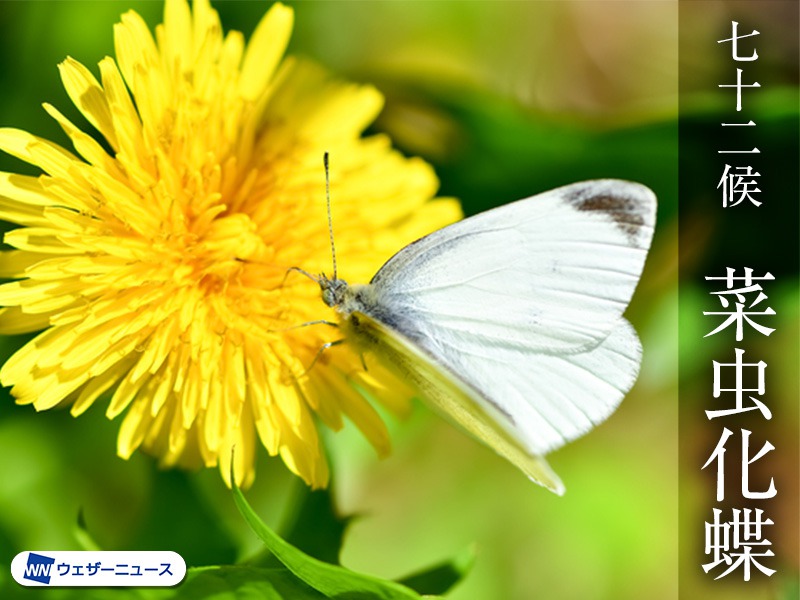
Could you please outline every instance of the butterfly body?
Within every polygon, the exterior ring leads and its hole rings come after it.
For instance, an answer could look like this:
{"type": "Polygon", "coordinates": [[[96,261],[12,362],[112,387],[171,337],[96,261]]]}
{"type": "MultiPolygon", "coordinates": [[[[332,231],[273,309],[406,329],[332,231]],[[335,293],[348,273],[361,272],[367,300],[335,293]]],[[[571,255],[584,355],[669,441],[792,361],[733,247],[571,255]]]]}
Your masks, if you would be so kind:
{"type": "Polygon", "coordinates": [[[395,254],[366,285],[349,285],[341,279],[319,278],[324,302],[338,311],[344,336],[362,352],[374,354],[428,403],[499,453],[537,482],[560,494],[565,488],[541,456],[584,433],[610,415],[636,380],[642,351],[635,332],[622,316],[638,281],[651,240],[655,216],[655,196],[640,184],[614,180],[600,180],[570,185],[476,215],[421,238],[395,254]]]}

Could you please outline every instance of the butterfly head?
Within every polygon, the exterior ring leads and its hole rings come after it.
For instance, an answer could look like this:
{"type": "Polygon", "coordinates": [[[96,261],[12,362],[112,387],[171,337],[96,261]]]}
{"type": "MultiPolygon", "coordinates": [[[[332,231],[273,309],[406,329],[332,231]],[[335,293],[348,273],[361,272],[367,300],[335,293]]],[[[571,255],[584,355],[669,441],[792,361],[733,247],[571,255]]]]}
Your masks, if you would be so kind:
{"type": "Polygon", "coordinates": [[[323,274],[317,279],[320,286],[322,298],[326,305],[330,307],[340,306],[345,300],[346,293],[348,289],[348,285],[346,281],[335,277],[330,279],[323,274]]]}

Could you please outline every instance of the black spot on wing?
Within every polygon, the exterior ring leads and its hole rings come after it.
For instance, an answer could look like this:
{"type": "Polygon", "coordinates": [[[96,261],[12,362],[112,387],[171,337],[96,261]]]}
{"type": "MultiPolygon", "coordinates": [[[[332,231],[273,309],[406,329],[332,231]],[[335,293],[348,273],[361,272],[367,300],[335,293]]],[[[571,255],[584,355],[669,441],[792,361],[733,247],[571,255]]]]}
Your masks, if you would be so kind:
{"type": "Polygon", "coordinates": [[[639,235],[641,228],[649,224],[653,194],[649,189],[642,185],[623,181],[600,180],[595,182],[590,182],[568,186],[562,190],[562,198],[579,211],[599,212],[611,218],[617,227],[627,235],[630,241],[635,243],[639,235]]]}

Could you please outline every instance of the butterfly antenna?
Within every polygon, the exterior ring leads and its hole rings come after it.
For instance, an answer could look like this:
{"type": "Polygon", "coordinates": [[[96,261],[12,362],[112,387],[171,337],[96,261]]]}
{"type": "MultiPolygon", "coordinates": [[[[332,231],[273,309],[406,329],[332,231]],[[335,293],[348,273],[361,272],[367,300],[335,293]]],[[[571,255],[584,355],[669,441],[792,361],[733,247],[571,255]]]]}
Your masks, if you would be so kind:
{"type": "Polygon", "coordinates": [[[323,158],[325,172],[326,186],[326,193],[327,211],[329,235],[331,248],[333,267],[333,280],[337,281],[337,265],[335,247],[332,221],[331,206],[330,185],[329,162],[329,153],[326,151],[323,158]]]}

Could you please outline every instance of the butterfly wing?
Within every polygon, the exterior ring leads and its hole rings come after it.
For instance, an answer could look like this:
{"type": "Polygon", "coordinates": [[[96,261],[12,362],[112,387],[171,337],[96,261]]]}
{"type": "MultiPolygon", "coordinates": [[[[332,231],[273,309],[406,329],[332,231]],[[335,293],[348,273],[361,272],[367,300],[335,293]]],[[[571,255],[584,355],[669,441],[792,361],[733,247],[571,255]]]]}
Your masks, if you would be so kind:
{"type": "Polygon", "coordinates": [[[534,481],[560,495],[565,491],[561,481],[542,457],[532,453],[520,441],[508,426],[508,417],[489,398],[483,398],[456,374],[407,338],[390,327],[362,313],[354,312],[344,324],[345,334],[359,345],[360,349],[373,353],[403,381],[408,384],[435,409],[500,454],[534,481]]]}
{"type": "MultiPolygon", "coordinates": [[[[637,335],[622,316],[638,281],[651,240],[655,218],[655,197],[649,189],[638,184],[613,180],[600,180],[571,185],[482,213],[438,231],[403,249],[385,264],[371,282],[373,300],[366,311],[375,320],[396,331],[428,359],[458,381],[471,400],[459,408],[436,400],[442,409],[463,425],[464,417],[456,413],[480,408],[478,420],[488,419],[504,430],[506,437],[484,433],[475,423],[466,428],[514,463],[498,439],[512,438],[527,455],[542,455],[581,435],[611,414],[633,384],[638,373],[641,351],[637,335]]],[[[443,386],[439,376],[433,387],[443,386]]]]}
{"type": "Polygon", "coordinates": [[[435,232],[402,249],[381,268],[371,282],[378,296],[377,302],[426,325],[430,333],[450,337],[479,335],[485,343],[544,352],[572,352],[593,346],[611,332],[629,302],[639,278],[651,240],[655,218],[655,196],[643,185],[617,180],[599,180],[570,185],[476,215],[435,232]]]}

